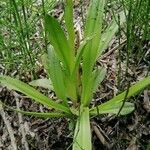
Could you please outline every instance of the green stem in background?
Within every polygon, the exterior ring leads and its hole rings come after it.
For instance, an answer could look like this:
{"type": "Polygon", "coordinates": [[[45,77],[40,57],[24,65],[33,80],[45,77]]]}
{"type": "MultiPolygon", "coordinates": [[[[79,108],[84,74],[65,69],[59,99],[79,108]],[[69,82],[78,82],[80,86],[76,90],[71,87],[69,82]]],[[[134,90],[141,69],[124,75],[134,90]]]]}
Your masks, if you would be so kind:
{"type": "MultiPolygon", "coordinates": [[[[117,80],[117,86],[120,91],[121,77],[121,51],[119,47],[118,52],[118,67],[117,80]]],[[[119,24],[118,33],[118,44],[121,45],[121,28],[120,21],[120,17],[118,14],[118,23],[119,21],[118,26],[119,24]]]]}
{"type": "MultiPolygon", "coordinates": [[[[44,24],[44,32],[43,36],[44,38],[46,52],[48,47],[46,46],[48,46],[47,37],[46,38],[47,33],[45,27],[45,20],[43,19],[44,24]]],[[[44,17],[43,18],[44,18],[46,13],[45,8],[45,2],[46,1],[42,0],[42,5],[43,15],[44,17]]]]}
{"type": "MultiPolygon", "coordinates": [[[[27,38],[29,38],[28,35],[29,36],[27,32],[27,36],[26,37],[25,35],[22,23],[20,13],[19,15],[19,10],[15,0],[12,0],[12,2],[10,1],[13,6],[14,10],[14,19],[16,20],[15,23],[16,21],[16,26],[20,28],[18,29],[20,29],[18,33],[21,44],[25,45],[24,46],[23,51],[24,49],[24,55],[22,56],[25,56],[25,59],[27,62],[25,53],[27,53],[27,54],[29,57],[30,62],[32,66],[33,67],[34,67],[34,62],[31,55],[31,50],[29,42],[30,39],[27,38]]],[[[23,17],[24,15],[25,24],[27,31],[28,31],[27,22],[25,10],[23,5],[22,7],[23,9],[23,17]]],[[[34,68],[32,71],[34,77],[35,77],[35,73],[34,68]]],[[[24,1],[22,0],[22,4],[24,5],[24,1]]]]}
{"type": "Polygon", "coordinates": [[[128,74],[129,60],[131,52],[131,42],[132,38],[131,34],[132,30],[131,32],[132,24],[132,19],[131,15],[132,17],[131,12],[132,8],[132,4],[130,4],[130,7],[129,12],[127,18],[127,27],[126,36],[127,40],[126,55],[126,67],[125,74],[125,78],[127,78],[128,74]]]}
{"type": "Polygon", "coordinates": [[[150,11],[150,0],[147,0],[147,6],[146,4],[147,7],[145,15],[147,16],[145,16],[144,25],[144,37],[142,38],[146,39],[150,39],[150,37],[147,36],[150,36],[149,33],[148,29],[149,30],[150,30],[149,27],[150,11]]]}
{"type": "MultiPolygon", "coordinates": [[[[10,65],[11,63],[10,68],[12,67],[13,57],[11,52],[7,46],[5,48],[7,49],[7,59],[6,57],[7,60],[5,61],[9,62],[10,65]]],[[[9,35],[9,45],[12,45],[12,34],[9,35]]],[[[8,11],[10,21],[12,18],[11,13],[11,9],[7,9],[8,11]]],[[[7,8],[10,8],[10,3],[7,3],[7,8]]],[[[10,28],[9,26],[10,34],[12,32],[11,26],[10,28]]],[[[5,46],[5,44],[3,45],[5,46]]],[[[6,64],[6,66],[7,66],[7,65],[6,64]]],[[[8,66],[8,68],[9,68],[9,67],[8,66]]]]}

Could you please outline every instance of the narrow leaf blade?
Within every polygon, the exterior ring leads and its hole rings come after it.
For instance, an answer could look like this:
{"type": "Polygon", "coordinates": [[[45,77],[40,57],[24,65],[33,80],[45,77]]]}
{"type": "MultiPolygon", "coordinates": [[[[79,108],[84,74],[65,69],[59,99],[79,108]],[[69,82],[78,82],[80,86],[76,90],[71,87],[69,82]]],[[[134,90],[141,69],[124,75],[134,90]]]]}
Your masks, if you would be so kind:
{"type": "Polygon", "coordinates": [[[60,110],[67,113],[70,113],[70,110],[66,107],[61,104],[59,104],[55,102],[39,92],[35,89],[27,84],[19,80],[12,78],[8,76],[0,76],[0,82],[1,84],[11,88],[12,89],[20,92],[26,95],[30,98],[35,100],[35,101],[47,106],[51,108],[55,108],[56,110],[60,110]]]}
{"type": "MultiPolygon", "coordinates": [[[[122,105],[122,102],[119,103],[115,104],[114,104],[110,107],[98,107],[98,110],[96,110],[90,111],[90,115],[94,115],[93,116],[97,115],[110,113],[111,114],[118,114],[119,111],[122,105]]],[[[125,103],[120,113],[120,115],[126,115],[132,112],[135,108],[134,109],[134,104],[129,102],[125,102],[125,103]]]]}
{"type": "Polygon", "coordinates": [[[22,114],[29,116],[32,116],[45,119],[50,118],[60,118],[68,116],[66,114],[58,113],[52,113],[54,112],[50,113],[46,113],[38,112],[33,112],[23,111],[16,109],[13,110],[15,111],[22,114]]]}
{"type": "Polygon", "coordinates": [[[147,77],[133,85],[129,88],[127,96],[126,96],[126,91],[125,91],[120,94],[116,96],[110,100],[100,105],[96,108],[96,107],[93,108],[89,111],[96,111],[98,107],[99,111],[100,110],[102,109],[100,108],[107,109],[112,107],[112,105],[115,105],[123,101],[125,97],[125,95],[127,99],[128,98],[135,95],[136,94],[140,91],[147,87],[149,84],[150,86],[150,76],[149,76],[147,77]]]}
{"type": "Polygon", "coordinates": [[[5,107],[12,111],[14,111],[28,116],[32,116],[46,119],[47,118],[58,118],[65,117],[69,117],[67,114],[55,112],[36,112],[22,111],[23,110],[13,108],[7,105],[2,102],[1,101],[0,99],[0,107],[4,106],[5,107]]]}

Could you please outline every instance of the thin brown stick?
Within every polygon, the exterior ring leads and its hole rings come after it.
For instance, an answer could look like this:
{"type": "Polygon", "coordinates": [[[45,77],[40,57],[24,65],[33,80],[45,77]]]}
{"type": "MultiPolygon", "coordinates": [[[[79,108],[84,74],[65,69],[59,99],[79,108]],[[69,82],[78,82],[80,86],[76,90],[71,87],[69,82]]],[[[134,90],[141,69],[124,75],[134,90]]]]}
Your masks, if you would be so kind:
{"type": "Polygon", "coordinates": [[[126,40],[126,39],[122,41],[120,45],[117,45],[111,49],[106,53],[100,57],[100,61],[101,60],[109,56],[111,53],[120,48],[125,44],[126,40]]]}
{"type": "Polygon", "coordinates": [[[0,107],[0,113],[5,124],[8,132],[9,134],[9,138],[10,136],[12,150],[17,150],[17,146],[16,141],[15,139],[13,130],[8,119],[8,117],[6,117],[6,114],[2,107],[0,107]]]}
{"type": "MultiPolygon", "coordinates": [[[[20,129],[22,136],[22,145],[23,145],[25,150],[29,150],[28,141],[27,143],[26,136],[25,127],[24,127],[22,115],[21,113],[18,113],[18,117],[19,121],[20,129]]],[[[19,96],[16,92],[14,92],[16,103],[17,109],[20,110],[19,96]]]]}

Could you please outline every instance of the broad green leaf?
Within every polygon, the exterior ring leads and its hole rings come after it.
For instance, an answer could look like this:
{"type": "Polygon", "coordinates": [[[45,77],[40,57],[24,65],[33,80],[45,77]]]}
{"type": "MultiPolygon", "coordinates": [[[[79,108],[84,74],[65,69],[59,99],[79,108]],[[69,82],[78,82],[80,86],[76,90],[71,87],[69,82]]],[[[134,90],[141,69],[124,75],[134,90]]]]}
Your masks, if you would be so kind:
{"type": "Polygon", "coordinates": [[[90,3],[89,10],[85,27],[85,37],[88,37],[94,35],[93,39],[87,44],[85,50],[84,49],[83,60],[83,65],[82,86],[83,86],[81,100],[85,107],[87,104],[88,106],[89,96],[86,95],[91,91],[89,91],[87,90],[92,88],[89,87],[91,86],[94,84],[90,81],[89,82],[89,78],[91,78],[94,64],[95,64],[96,59],[99,46],[99,44],[101,36],[102,27],[103,15],[104,10],[105,0],[91,0],[90,3]]]}
{"type": "Polygon", "coordinates": [[[74,43],[75,39],[75,35],[73,21],[73,0],[64,0],[66,1],[65,10],[64,16],[65,22],[65,23],[67,30],[69,38],[68,40],[70,45],[70,47],[72,51],[73,55],[74,53],[74,45],[75,47],[74,43]]]}
{"type": "MultiPolygon", "coordinates": [[[[98,106],[91,109],[90,112],[94,112],[93,111],[95,112],[97,109],[97,107],[100,111],[102,107],[103,110],[104,108],[104,110],[112,107],[112,105],[116,105],[124,100],[124,99],[126,95],[126,91],[125,91],[120,94],[116,96],[110,100],[98,106]]],[[[136,94],[140,91],[142,90],[149,85],[150,85],[150,76],[147,77],[133,85],[129,88],[128,93],[126,98],[128,98],[135,95],[136,94]]]]}
{"type": "MultiPolygon", "coordinates": [[[[118,114],[119,111],[122,106],[123,102],[119,102],[121,103],[117,103],[110,106],[112,107],[104,107],[104,109],[102,105],[102,107],[98,107],[98,110],[95,109],[90,111],[90,115],[95,116],[97,115],[110,113],[111,114],[118,114]]],[[[120,115],[126,115],[130,113],[134,110],[134,104],[129,102],[125,102],[125,103],[120,113],[120,115]]]]}
{"type": "Polygon", "coordinates": [[[75,65],[73,71],[73,75],[75,73],[78,68],[78,67],[80,63],[80,61],[83,55],[85,48],[89,41],[90,42],[93,38],[95,36],[89,36],[91,37],[86,37],[81,44],[77,51],[77,54],[75,60],[75,65]]]}
{"type": "Polygon", "coordinates": [[[30,98],[35,100],[35,101],[47,106],[51,108],[56,108],[54,109],[59,110],[66,113],[70,113],[70,112],[69,108],[66,107],[61,104],[56,103],[56,102],[42,94],[32,87],[25,83],[19,80],[11,78],[12,77],[6,76],[0,76],[0,84],[7,86],[9,89],[9,87],[14,90],[18,91],[26,95],[30,98]]]}
{"type": "Polygon", "coordinates": [[[104,79],[106,74],[106,68],[102,67],[98,67],[98,69],[94,71],[95,76],[94,81],[93,92],[97,92],[96,91],[98,87],[104,79]]]}
{"type": "Polygon", "coordinates": [[[76,74],[72,74],[71,76],[67,76],[67,74],[64,74],[64,78],[66,89],[67,97],[74,103],[78,102],[77,101],[77,97],[76,86],[76,74]]]}
{"type": "Polygon", "coordinates": [[[89,114],[89,109],[88,107],[84,107],[81,111],[81,114],[80,114],[76,124],[74,136],[73,150],[92,150],[91,135],[90,123],[89,114]]]}
{"type": "Polygon", "coordinates": [[[94,83],[95,74],[92,73],[90,77],[89,75],[89,78],[87,82],[87,83],[83,89],[81,100],[82,100],[82,105],[86,106],[89,105],[90,102],[92,98],[93,94],[93,86],[95,82],[94,83]]]}
{"type": "Polygon", "coordinates": [[[54,87],[54,90],[58,98],[62,99],[67,106],[66,86],[65,88],[65,86],[63,76],[64,76],[62,70],[62,66],[61,68],[60,62],[55,54],[55,52],[52,46],[49,46],[48,49],[48,55],[45,55],[45,56],[44,60],[45,58],[46,68],[47,66],[46,70],[48,71],[49,78],[51,79],[53,87],[54,87]]]}
{"type": "MultiPolygon", "coordinates": [[[[85,49],[85,46],[89,43],[87,42],[91,41],[94,36],[89,36],[91,37],[86,37],[81,44],[77,51],[77,54],[75,60],[75,64],[71,77],[72,79],[74,75],[75,77],[74,78],[76,79],[74,80],[76,84],[75,84],[74,88],[73,87],[73,83],[71,86],[71,83],[69,88],[68,86],[68,92],[70,89],[74,89],[73,91],[75,91],[77,86],[80,84],[79,82],[81,82],[77,79],[79,78],[75,78],[77,77],[77,71],[79,71],[79,65],[85,49]],[[78,85],[76,85],[77,83],[78,85]]],[[[77,100],[77,95],[75,99],[77,100]]],[[[74,101],[75,103],[75,100],[74,101]]]]}
{"type": "Polygon", "coordinates": [[[45,24],[46,30],[48,33],[48,38],[51,44],[54,48],[54,50],[55,50],[58,57],[62,62],[63,64],[67,69],[69,73],[72,71],[74,62],[74,56],[71,49],[70,48],[69,44],[63,30],[62,29],[60,25],[56,19],[48,15],[46,15],[45,18],[45,24]]]}
{"type": "Polygon", "coordinates": [[[42,78],[44,79],[40,79],[34,80],[28,83],[31,85],[37,87],[37,86],[40,87],[45,88],[51,90],[53,90],[53,87],[51,82],[50,79],[42,78]]]}
{"type": "MultiPolygon", "coordinates": [[[[74,103],[77,99],[76,92],[76,87],[75,80],[73,80],[73,76],[68,76],[68,75],[65,69],[61,67],[64,67],[62,66],[61,65],[59,60],[58,60],[56,55],[55,55],[55,59],[57,59],[57,62],[58,63],[53,64],[54,63],[50,60],[52,60],[52,58],[48,58],[48,55],[46,54],[42,56],[42,60],[44,65],[44,67],[46,70],[50,79],[51,79],[53,86],[55,90],[55,92],[57,91],[56,95],[57,94],[59,93],[59,96],[57,95],[60,99],[60,97],[66,101],[66,97],[67,97],[74,101],[74,103]],[[57,66],[56,68],[56,64],[57,64],[57,66]],[[55,64],[55,68],[54,66],[55,64]]],[[[50,51],[54,48],[50,47],[49,46],[48,51],[50,51]]],[[[52,57],[54,54],[52,54],[52,56],[49,52],[49,57],[52,57]]],[[[54,53],[54,51],[52,52],[54,53]]]]}
{"type": "Polygon", "coordinates": [[[98,69],[93,71],[91,77],[89,77],[89,79],[86,85],[85,89],[87,92],[85,97],[86,101],[81,104],[85,105],[89,105],[91,100],[93,96],[93,93],[96,92],[97,89],[100,84],[103,80],[106,74],[106,69],[104,68],[98,67],[98,69]]]}
{"type": "MultiPolygon", "coordinates": [[[[97,57],[99,57],[106,48],[107,50],[107,46],[108,47],[110,42],[113,38],[114,37],[116,32],[117,32],[119,28],[118,24],[115,19],[115,17],[110,24],[106,29],[102,35],[101,38],[99,46],[99,52],[97,53],[97,57]]],[[[122,25],[126,20],[125,15],[123,10],[122,13],[121,11],[118,15],[120,16],[120,25],[122,25]]]]}

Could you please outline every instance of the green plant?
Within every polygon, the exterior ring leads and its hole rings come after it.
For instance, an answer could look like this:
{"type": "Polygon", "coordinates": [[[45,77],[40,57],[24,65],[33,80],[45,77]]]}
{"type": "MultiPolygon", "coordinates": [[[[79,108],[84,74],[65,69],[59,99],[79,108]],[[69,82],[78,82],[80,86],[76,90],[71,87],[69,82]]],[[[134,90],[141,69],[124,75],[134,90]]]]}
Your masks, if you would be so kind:
{"type": "MultiPolygon", "coordinates": [[[[48,15],[45,16],[45,24],[46,30],[48,34],[48,38],[51,44],[48,48],[48,52],[43,57],[43,62],[48,74],[49,79],[42,79],[31,82],[30,84],[36,86],[41,86],[52,89],[56,94],[61,103],[58,103],[42,94],[29,85],[18,80],[7,76],[0,76],[0,83],[6,86],[11,89],[18,91],[26,95],[30,98],[50,108],[54,108],[55,112],[46,113],[34,112],[27,112],[14,109],[13,110],[23,113],[23,114],[46,118],[55,117],[67,117],[71,120],[75,121],[75,126],[73,144],[73,150],[92,150],[91,137],[90,122],[90,118],[102,114],[107,113],[118,114],[119,111],[121,115],[126,115],[134,110],[134,104],[129,102],[125,102],[126,99],[132,96],[150,84],[150,77],[148,77],[131,86],[128,90],[121,93],[110,100],[100,105],[91,108],[90,104],[93,94],[97,89],[97,88],[104,78],[107,70],[103,67],[95,67],[95,63],[97,59],[107,47],[110,41],[118,29],[117,23],[113,20],[103,33],[102,30],[102,25],[105,2],[105,0],[91,0],[87,17],[84,30],[84,39],[80,45],[79,49],[75,49],[75,35],[73,25],[73,1],[69,0],[66,0],[66,4],[64,18],[67,32],[67,36],[56,19],[48,15]],[[71,101],[71,105],[67,103],[71,101]],[[47,86],[48,83],[51,86],[47,86]],[[124,105],[122,109],[120,108],[124,105]]],[[[123,24],[124,19],[120,20],[123,24]]]]}
{"type": "Polygon", "coordinates": [[[126,50],[128,54],[127,55],[133,59],[138,62],[138,64],[143,60],[141,59],[146,59],[146,55],[148,50],[143,48],[145,44],[147,44],[150,39],[150,35],[149,34],[150,30],[149,25],[150,15],[150,1],[148,0],[143,1],[141,0],[137,0],[133,2],[132,0],[118,0],[120,1],[120,5],[122,5],[124,10],[128,10],[128,12],[130,13],[126,14],[126,23],[125,34],[127,41],[127,50],[126,50]]]}
{"type": "Polygon", "coordinates": [[[42,24],[41,19],[44,15],[44,12],[52,11],[52,10],[58,1],[54,0],[46,1],[42,0],[42,3],[34,1],[22,0],[1,0],[0,7],[0,12],[1,10],[0,17],[0,50],[0,62],[4,68],[8,71],[8,73],[15,70],[19,70],[19,74],[20,73],[28,71],[31,72],[34,76],[35,78],[35,72],[36,72],[35,68],[36,60],[37,56],[42,55],[44,52],[42,46],[43,44],[46,45],[44,32],[42,24]]]}

